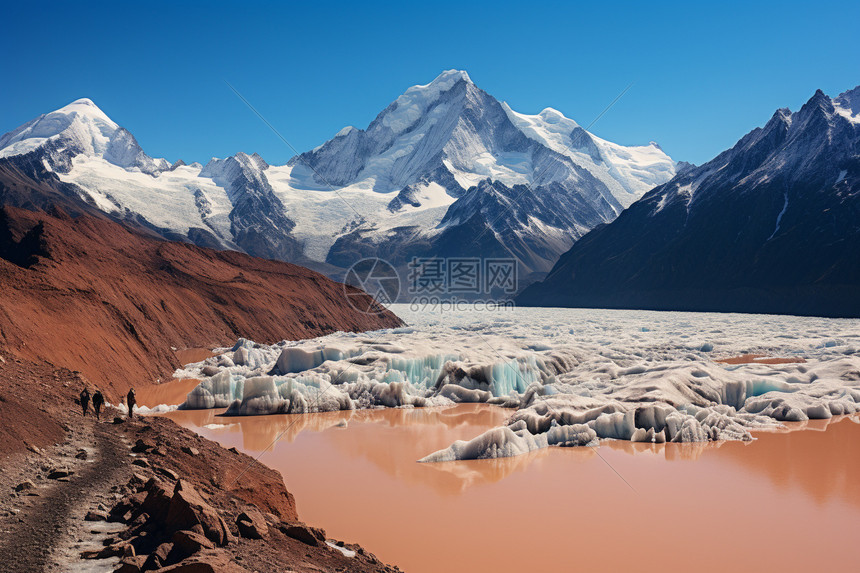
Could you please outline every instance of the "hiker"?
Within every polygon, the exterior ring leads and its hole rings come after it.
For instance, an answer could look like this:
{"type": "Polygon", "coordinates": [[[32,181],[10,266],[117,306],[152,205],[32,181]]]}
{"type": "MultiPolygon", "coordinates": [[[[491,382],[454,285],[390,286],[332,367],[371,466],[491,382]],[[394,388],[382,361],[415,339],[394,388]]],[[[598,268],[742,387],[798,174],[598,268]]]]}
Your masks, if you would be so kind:
{"type": "Polygon", "coordinates": [[[94,410],[96,414],[98,420],[100,420],[100,411],[102,406],[104,402],[104,398],[100,390],[96,390],[92,397],[92,401],[94,410]]]}
{"type": "Polygon", "coordinates": [[[88,411],[90,399],[90,395],[88,390],[85,386],[80,394],[80,404],[83,411],[83,415],[86,416],[88,411]]]}
{"type": "Polygon", "coordinates": [[[136,405],[136,399],[135,392],[133,388],[131,388],[128,393],[126,398],[127,402],[128,410],[128,414],[129,418],[132,418],[135,405],[136,405]]]}

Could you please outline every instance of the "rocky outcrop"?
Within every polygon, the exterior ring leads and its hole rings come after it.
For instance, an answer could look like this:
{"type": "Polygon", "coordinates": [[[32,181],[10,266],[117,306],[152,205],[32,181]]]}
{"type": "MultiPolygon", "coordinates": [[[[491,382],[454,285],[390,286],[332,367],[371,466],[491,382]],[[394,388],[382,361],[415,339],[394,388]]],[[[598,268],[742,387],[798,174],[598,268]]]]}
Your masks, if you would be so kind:
{"type": "Polygon", "coordinates": [[[293,539],[300,541],[305,544],[316,547],[325,543],[325,532],[321,529],[308,526],[302,523],[298,523],[282,522],[278,527],[284,534],[293,539]]]}
{"type": "Polygon", "coordinates": [[[109,520],[126,524],[126,528],[107,540],[103,549],[82,551],[81,559],[95,560],[120,557],[115,573],[140,573],[144,571],[198,571],[237,572],[246,571],[240,548],[252,543],[257,545],[243,550],[267,554],[270,559],[294,559],[296,555],[315,556],[308,567],[317,571],[317,563],[343,569],[345,563],[354,571],[395,571],[356,545],[353,558],[328,546],[325,531],[299,522],[291,496],[277,496],[277,490],[285,490],[279,475],[259,465],[248,472],[246,480],[263,492],[251,498],[243,488],[234,488],[234,483],[216,486],[204,480],[212,463],[223,468],[252,461],[232,449],[226,450],[185,431],[168,440],[163,432],[172,424],[167,419],[134,422],[123,422],[123,426],[140,436],[131,448],[132,454],[140,454],[143,446],[165,448],[165,455],[146,475],[136,474],[119,490],[126,493],[107,512],[109,520]],[[191,447],[191,441],[203,449],[197,454],[208,459],[205,464],[184,452],[191,447]],[[176,480],[162,478],[167,475],[176,475],[176,480]],[[244,539],[240,545],[237,534],[244,539]]]}
{"type": "Polygon", "coordinates": [[[250,539],[264,539],[268,534],[268,527],[264,516],[255,508],[248,507],[236,517],[236,524],[241,536],[250,539]]]}
{"type": "Polygon", "coordinates": [[[209,504],[205,502],[198,492],[188,483],[180,479],[176,484],[166,515],[163,526],[166,531],[173,532],[184,530],[192,530],[199,525],[207,539],[219,546],[225,546],[230,539],[231,535],[225,522],[209,504]]]}

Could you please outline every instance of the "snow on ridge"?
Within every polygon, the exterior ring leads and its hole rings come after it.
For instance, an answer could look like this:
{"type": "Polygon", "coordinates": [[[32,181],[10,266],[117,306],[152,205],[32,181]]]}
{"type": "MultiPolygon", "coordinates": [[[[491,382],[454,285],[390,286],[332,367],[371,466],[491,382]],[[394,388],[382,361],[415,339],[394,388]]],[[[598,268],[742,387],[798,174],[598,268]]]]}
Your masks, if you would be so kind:
{"type": "Polygon", "coordinates": [[[418,208],[408,205],[395,213],[386,208],[396,195],[393,189],[388,192],[377,191],[377,182],[374,177],[365,178],[353,184],[337,188],[336,193],[323,184],[314,184],[311,171],[300,163],[290,166],[272,166],[264,172],[275,194],[286,207],[288,216],[297,224],[292,232],[304,242],[304,254],[313,260],[325,260],[329,250],[354,214],[351,210],[346,214],[347,204],[361,213],[373,214],[372,224],[377,234],[401,226],[417,226],[432,231],[442,219],[448,207],[454,200],[439,183],[416,183],[421,204],[418,208]]]}
{"type": "Polygon", "coordinates": [[[416,85],[408,88],[406,93],[432,88],[440,92],[449,89],[457,82],[462,80],[471,83],[473,83],[469,75],[465,70],[450,69],[442,71],[430,84],[416,85]]]}
{"type": "Polygon", "coordinates": [[[120,127],[114,121],[89,98],[80,98],[53,112],[65,114],[75,113],[95,120],[101,121],[115,128],[120,127]]]}
{"type": "Polygon", "coordinates": [[[777,234],[780,229],[782,219],[788,207],[789,201],[788,193],[786,192],[784,195],[784,203],[782,208],[777,216],[774,230],[765,242],[770,241],[777,234]]]}
{"type": "Polygon", "coordinates": [[[392,104],[392,109],[386,110],[382,118],[382,124],[396,133],[403,132],[421,118],[424,112],[442,93],[447,91],[460,81],[472,82],[466,71],[454,70],[448,70],[443,72],[428,84],[411,86],[392,104]]]}
{"type": "Polygon", "coordinates": [[[528,115],[514,111],[505,101],[501,105],[514,125],[529,137],[557,152],[563,153],[570,144],[570,136],[574,129],[579,127],[578,123],[566,117],[560,112],[552,108],[546,108],[536,115],[528,115]]]}
{"type": "Polygon", "coordinates": [[[169,228],[177,232],[186,233],[193,227],[213,229],[229,246],[230,230],[229,216],[232,204],[225,189],[209,177],[202,176],[200,166],[180,166],[173,170],[162,171],[154,176],[135,169],[126,169],[111,163],[103,158],[80,155],[73,159],[73,167],[69,173],[57,173],[61,180],[78,186],[106,213],[120,212],[126,209],[145,214],[147,220],[158,227],[169,228]]]}
{"type": "Polygon", "coordinates": [[[335,134],[334,138],[346,136],[347,135],[354,131],[359,131],[354,126],[348,125],[343,128],[335,134]]]}
{"type": "Polygon", "coordinates": [[[853,124],[860,124],[860,85],[841,94],[833,100],[834,107],[837,113],[853,124]]]}
{"type": "Polygon", "coordinates": [[[512,123],[528,137],[572,159],[575,163],[591,172],[607,185],[616,199],[625,208],[654,187],[670,180],[675,174],[675,162],[654,142],[641,146],[624,146],[610,142],[582,129],[578,123],[552,108],[546,108],[536,115],[528,115],[514,111],[506,102],[503,107],[512,123]],[[573,137],[577,130],[579,134],[575,142],[573,137]]]}

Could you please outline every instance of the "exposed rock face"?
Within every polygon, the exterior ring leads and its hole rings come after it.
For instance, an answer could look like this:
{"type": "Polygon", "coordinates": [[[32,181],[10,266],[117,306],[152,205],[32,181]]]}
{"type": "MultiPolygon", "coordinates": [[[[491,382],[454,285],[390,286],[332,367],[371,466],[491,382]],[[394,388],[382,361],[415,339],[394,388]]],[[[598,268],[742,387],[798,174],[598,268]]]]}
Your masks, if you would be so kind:
{"type": "Polygon", "coordinates": [[[170,531],[190,530],[199,524],[206,538],[219,546],[227,545],[230,535],[229,529],[215,509],[205,502],[198,492],[187,482],[179,480],[176,484],[164,522],[165,527],[170,531]]]}
{"type": "Polygon", "coordinates": [[[184,554],[191,555],[205,549],[210,549],[214,548],[214,544],[209,539],[203,535],[192,531],[183,531],[174,532],[172,539],[175,547],[184,554]]]}
{"type": "Polygon", "coordinates": [[[242,454],[207,441],[189,430],[178,428],[167,418],[136,418],[119,429],[124,435],[106,434],[124,445],[112,455],[112,466],[127,464],[128,443],[133,440],[154,443],[165,449],[166,455],[143,474],[132,473],[128,481],[111,489],[125,494],[108,510],[112,520],[126,526],[104,541],[105,548],[79,552],[79,558],[90,560],[121,557],[117,571],[136,573],[142,571],[271,571],[290,563],[290,569],[303,573],[322,570],[395,573],[399,569],[387,566],[358,546],[350,545],[354,552],[349,555],[333,549],[327,544],[325,531],[299,522],[293,498],[287,493],[281,475],[242,454]],[[172,486],[161,478],[166,470],[179,476],[172,486]],[[199,459],[182,454],[192,444],[199,449],[199,459]],[[213,477],[212,468],[219,468],[220,481],[213,477]]]}
{"type": "Polygon", "coordinates": [[[104,158],[111,163],[126,168],[135,168],[145,173],[153,175],[170,168],[169,164],[163,159],[153,159],[145,153],[131,133],[124,128],[120,127],[113,134],[104,153],[104,158]]]}
{"type": "Polygon", "coordinates": [[[241,536],[250,539],[262,539],[268,535],[268,527],[264,516],[257,509],[249,507],[237,516],[236,523],[241,536]]]}
{"type": "Polygon", "coordinates": [[[0,346],[5,354],[35,360],[44,360],[79,371],[109,392],[108,398],[124,395],[129,387],[167,377],[180,365],[169,348],[205,347],[232,344],[239,336],[274,342],[286,338],[310,338],[339,330],[359,331],[400,325],[400,320],[388,312],[374,315],[357,314],[346,294],[360,291],[334,282],[313,271],[290,264],[254,258],[240,253],[214,251],[187,244],[160,241],[99,216],[82,215],[75,219],[59,211],[52,215],[10,208],[0,211],[0,346]]]}
{"type": "Polygon", "coordinates": [[[158,570],[161,573],[244,573],[248,571],[230,559],[229,555],[210,551],[204,551],[189,558],[181,562],[158,570]]]}
{"type": "Polygon", "coordinates": [[[15,487],[15,491],[18,492],[30,490],[36,487],[34,483],[30,480],[26,480],[20,483],[15,487]]]}
{"type": "Polygon", "coordinates": [[[733,147],[700,167],[685,167],[673,180],[652,190],[611,223],[591,231],[562,256],[544,282],[528,288],[517,300],[522,305],[725,311],[860,317],[860,102],[860,87],[832,99],[819,91],[797,112],[779,109],[763,128],[752,130],[733,147]]]}
{"type": "MultiPolygon", "coordinates": [[[[525,185],[510,186],[487,179],[479,183],[451,204],[433,236],[429,238],[420,227],[399,227],[377,239],[373,229],[359,228],[339,237],[329,252],[327,262],[337,266],[346,266],[364,257],[380,257],[399,267],[405,267],[413,257],[471,257],[477,253],[486,258],[515,258],[518,262],[518,272],[524,276],[544,272],[551,267],[558,256],[589,229],[612,219],[619,207],[599,197],[587,200],[558,183],[551,183],[536,189],[525,185]]],[[[392,204],[409,200],[409,193],[399,195],[392,204]]]]}
{"type": "Polygon", "coordinates": [[[325,543],[326,536],[324,531],[318,528],[312,527],[302,523],[297,523],[283,522],[279,525],[279,529],[287,536],[294,539],[311,546],[319,546],[325,543]]]}
{"type": "Polygon", "coordinates": [[[89,205],[80,193],[80,189],[75,185],[61,181],[55,173],[48,169],[36,151],[25,155],[9,158],[0,159],[0,202],[6,206],[20,207],[33,210],[60,207],[72,212],[91,209],[95,211],[95,207],[89,205]]]}
{"type": "MultiPolygon", "coordinates": [[[[286,261],[297,261],[301,259],[301,244],[290,234],[296,224],[285,215],[285,207],[275,194],[264,173],[269,166],[258,154],[248,155],[243,152],[223,160],[212,159],[201,171],[201,177],[210,177],[225,189],[233,207],[229,215],[232,240],[240,249],[258,256],[286,261]]],[[[207,213],[201,213],[205,222],[207,213]]]]}

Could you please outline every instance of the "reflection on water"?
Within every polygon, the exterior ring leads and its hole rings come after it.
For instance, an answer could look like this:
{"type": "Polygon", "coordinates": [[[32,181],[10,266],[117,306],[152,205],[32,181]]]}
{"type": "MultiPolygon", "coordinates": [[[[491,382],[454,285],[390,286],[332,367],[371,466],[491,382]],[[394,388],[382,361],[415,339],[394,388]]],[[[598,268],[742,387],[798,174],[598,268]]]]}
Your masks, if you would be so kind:
{"type": "MultiPolygon", "coordinates": [[[[327,412],[315,414],[301,414],[254,416],[219,416],[223,410],[192,410],[171,412],[170,417],[186,427],[208,426],[211,431],[240,432],[243,448],[249,451],[260,452],[272,446],[275,441],[293,442],[303,432],[320,432],[333,428],[347,429],[351,424],[374,424],[380,432],[384,427],[395,429],[402,435],[410,435],[416,440],[427,439],[427,427],[440,426],[450,429],[475,427],[480,431],[503,424],[510,411],[475,403],[444,408],[386,409],[327,412]]],[[[357,448],[362,448],[362,444],[357,444],[357,448]]]]}
{"type": "MultiPolygon", "coordinates": [[[[194,429],[202,428],[216,440],[241,438],[240,449],[256,454],[273,449],[277,441],[294,442],[303,432],[345,431],[355,424],[366,425],[330,441],[344,456],[361,457],[393,476],[420,481],[444,494],[460,493],[475,485],[495,482],[534,463],[550,453],[551,449],[539,450],[526,455],[492,460],[457,461],[432,464],[412,464],[415,460],[458,439],[468,439],[486,430],[503,424],[510,412],[501,408],[479,404],[463,404],[444,408],[359,410],[302,415],[285,415],[229,417],[219,415],[222,410],[196,410],[171,412],[169,416],[182,425],[194,429]],[[431,468],[439,473],[431,478],[424,468],[431,468]]],[[[860,417],[843,416],[831,419],[787,423],[780,429],[757,432],[755,442],[717,442],[652,444],[615,440],[602,440],[601,448],[633,455],[648,455],[670,461],[696,461],[709,451],[723,459],[758,467],[758,471],[772,475],[778,484],[793,476],[803,482],[803,476],[816,478],[818,467],[834,467],[854,461],[860,477],[860,458],[845,455],[844,440],[828,435],[821,445],[810,431],[823,432],[837,422],[844,420],[860,424],[860,417]],[[744,456],[745,448],[756,446],[756,456],[744,456]],[[808,451],[808,456],[798,456],[798,451],[808,451]],[[726,445],[722,454],[715,453],[726,445]]],[[[598,455],[594,448],[565,448],[562,455],[570,460],[587,461],[598,455]]],[[[849,487],[845,495],[857,502],[858,489],[849,487]]],[[[821,484],[814,478],[812,489],[820,490],[821,484]]]]}
{"type": "Polygon", "coordinates": [[[150,407],[151,408],[162,404],[173,405],[181,404],[185,401],[187,394],[201,381],[191,378],[186,379],[175,379],[162,384],[156,384],[140,387],[135,389],[137,403],[142,406],[150,407]]]}
{"type": "Polygon", "coordinates": [[[449,464],[417,464],[416,452],[431,452],[446,446],[457,439],[468,439],[490,428],[503,424],[510,411],[501,408],[479,404],[465,404],[441,408],[355,410],[302,415],[284,415],[229,417],[217,415],[223,410],[195,410],[170,412],[169,416],[182,425],[200,431],[212,439],[233,444],[252,454],[275,449],[277,444],[294,442],[304,433],[340,432],[335,439],[330,440],[330,446],[337,448],[339,457],[360,457],[392,476],[448,494],[461,492],[473,483],[498,481],[517,468],[526,466],[529,460],[541,456],[541,451],[528,456],[481,462],[453,462],[449,464]],[[438,471],[441,466],[458,467],[457,471],[432,478],[426,477],[438,471]],[[470,479],[460,479],[463,471],[474,474],[470,479]]]}
{"type": "Polygon", "coordinates": [[[235,446],[255,456],[266,450],[261,461],[281,471],[290,490],[295,494],[302,519],[326,528],[331,536],[361,543],[382,558],[411,572],[452,571],[509,571],[566,566],[574,556],[579,569],[616,570],[633,566],[683,571],[681,564],[697,563],[696,570],[719,571],[732,568],[769,570],[777,556],[782,571],[814,569],[819,555],[828,555],[828,567],[852,564],[853,531],[860,518],[860,417],[790,424],[778,432],[758,433],[754,443],[645,444],[605,440],[597,451],[591,448],[547,449],[512,458],[421,465],[416,460],[459,439],[468,439],[503,422],[511,411],[487,405],[461,405],[445,408],[380,410],[234,418],[218,417],[215,411],[170,412],[171,418],[228,447],[235,446]],[[625,551],[614,551],[618,539],[624,539],[625,551]],[[613,472],[617,471],[636,491],[631,489],[613,472]]]}
{"type": "Polygon", "coordinates": [[[830,420],[813,420],[788,424],[786,429],[780,432],[763,432],[757,434],[758,440],[747,449],[727,448],[719,452],[720,459],[736,464],[748,472],[767,475],[775,489],[786,493],[795,488],[802,488],[806,494],[820,504],[830,501],[842,501],[860,507],[860,415],[836,417],[830,420]]]}

